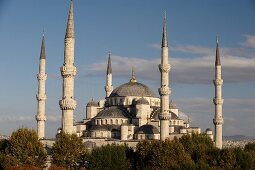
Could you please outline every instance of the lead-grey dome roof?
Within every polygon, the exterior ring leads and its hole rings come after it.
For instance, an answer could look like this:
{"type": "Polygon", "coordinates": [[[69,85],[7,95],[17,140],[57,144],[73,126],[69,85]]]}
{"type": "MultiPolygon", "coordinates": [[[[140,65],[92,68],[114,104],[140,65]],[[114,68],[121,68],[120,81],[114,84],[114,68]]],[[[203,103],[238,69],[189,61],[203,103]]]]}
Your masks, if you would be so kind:
{"type": "Polygon", "coordinates": [[[136,134],[159,134],[159,131],[155,126],[147,124],[145,125],[143,125],[137,129],[136,134]]]}
{"type": "Polygon", "coordinates": [[[145,85],[137,82],[131,82],[123,84],[118,87],[114,89],[109,97],[118,97],[129,96],[133,96],[156,97],[153,91],[149,89],[150,88],[145,85]]]}
{"type": "Polygon", "coordinates": [[[109,107],[111,108],[107,108],[99,112],[96,116],[96,118],[128,118],[128,113],[123,109],[116,107],[109,107]]]}
{"type": "Polygon", "coordinates": [[[141,98],[137,100],[136,103],[138,105],[143,105],[141,104],[145,105],[149,105],[148,99],[147,101],[145,98],[141,98]]]}
{"type": "Polygon", "coordinates": [[[92,106],[97,107],[98,107],[98,102],[97,102],[92,99],[91,101],[87,103],[87,107],[92,107],[90,106],[94,107],[92,106]]]}

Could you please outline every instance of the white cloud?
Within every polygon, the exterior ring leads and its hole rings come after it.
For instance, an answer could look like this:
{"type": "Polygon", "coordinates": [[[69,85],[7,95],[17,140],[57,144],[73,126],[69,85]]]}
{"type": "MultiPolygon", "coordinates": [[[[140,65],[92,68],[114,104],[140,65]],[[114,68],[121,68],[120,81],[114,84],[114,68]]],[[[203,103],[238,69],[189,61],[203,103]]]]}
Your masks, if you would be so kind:
{"type": "MultiPolygon", "coordinates": [[[[251,136],[255,136],[254,128],[255,128],[254,121],[255,123],[255,99],[230,98],[225,98],[223,106],[223,116],[224,120],[223,129],[223,135],[227,135],[242,134],[251,136]]],[[[178,108],[180,108],[182,112],[185,112],[187,116],[191,117],[191,125],[201,127],[203,131],[208,127],[214,127],[212,120],[213,120],[214,116],[214,105],[212,99],[206,98],[202,98],[196,97],[198,98],[188,98],[178,99],[173,102],[177,103],[178,108]]]]}
{"type": "Polygon", "coordinates": [[[244,35],[245,37],[245,41],[240,44],[246,47],[248,47],[255,48],[255,35],[244,35]]]}
{"type": "MultiPolygon", "coordinates": [[[[214,64],[215,56],[202,56],[204,57],[188,58],[171,58],[170,60],[172,67],[170,74],[171,80],[173,83],[194,84],[211,84],[214,77],[214,64]]],[[[159,80],[160,74],[158,69],[158,65],[160,62],[160,58],[155,59],[151,60],[138,58],[125,57],[117,56],[112,56],[113,76],[130,76],[132,65],[135,69],[138,77],[147,80],[159,80]]],[[[245,58],[236,56],[226,55],[221,56],[224,83],[231,83],[248,82],[255,81],[255,66],[255,58],[245,58]]],[[[90,66],[90,75],[104,75],[107,63],[106,62],[95,63],[90,66]]]]}

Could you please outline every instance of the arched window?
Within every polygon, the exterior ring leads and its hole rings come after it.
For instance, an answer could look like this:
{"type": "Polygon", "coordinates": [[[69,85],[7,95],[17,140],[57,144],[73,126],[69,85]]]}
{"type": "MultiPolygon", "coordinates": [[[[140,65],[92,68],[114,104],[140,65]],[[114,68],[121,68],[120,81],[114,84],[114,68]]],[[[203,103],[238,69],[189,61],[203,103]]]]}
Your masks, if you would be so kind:
{"type": "Polygon", "coordinates": [[[103,120],[101,120],[101,125],[103,125],[103,120]]]}
{"type": "Polygon", "coordinates": [[[113,120],[111,118],[111,126],[113,124],[113,120]]]}
{"type": "Polygon", "coordinates": [[[116,123],[118,126],[118,119],[116,119],[116,123]]]}

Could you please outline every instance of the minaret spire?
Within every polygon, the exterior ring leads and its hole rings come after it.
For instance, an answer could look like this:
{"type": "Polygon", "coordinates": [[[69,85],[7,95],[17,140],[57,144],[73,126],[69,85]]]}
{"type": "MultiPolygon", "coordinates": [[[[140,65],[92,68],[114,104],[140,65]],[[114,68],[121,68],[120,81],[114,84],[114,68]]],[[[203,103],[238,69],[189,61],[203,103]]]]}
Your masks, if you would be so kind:
{"type": "Polygon", "coordinates": [[[113,89],[112,82],[112,74],[111,59],[111,51],[109,51],[108,56],[109,54],[108,59],[108,61],[106,75],[106,84],[105,88],[106,94],[106,98],[109,97],[113,89]]]}
{"type": "Polygon", "coordinates": [[[73,38],[75,37],[74,30],[74,24],[73,9],[73,0],[70,1],[70,5],[68,19],[66,30],[66,33],[65,38],[73,38]]]}
{"type": "Polygon", "coordinates": [[[224,99],[222,97],[222,86],[223,84],[221,67],[219,49],[218,45],[219,43],[218,38],[217,36],[216,43],[216,49],[215,68],[215,78],[214,82],[215,88],[215,97],[213,101],[215,106],[215,117],[213,120],[213,122],[215,126],[215,143],[216,147],[221,149],[222,147],[222,127],[223,123],[222,108],[223,103],[224,99]]]}
{"type": "Polygon", "coordinates": [[[38,102],[37,107],[37,113],[36,117],[37,123],[37,130],[38,138],[41,139],[45,138],[45,123],[46,119],[45,112],[45,104],[46,98],[45,87],[45,83],[47,78],[47,74],[45,72],[46,59],[45,48],[45,41],[44,34],[43,32],[42,39],[41,48],[39,64],[39,73],[37,74],[38,86],[38,92],[36,96],[38,102]]]}
{"type": "Polygon", "coordinates": [[[160,47],[168,47],[168,40],[166,39],[168,39],[167,35],[166,20],[166,13],[165,11],[164,20],[163,30],[162,41],[162,46],[160,47]]]}
{"type": "Polygon", "coordinates": [[[168,42],[167,38],[166,21],[166,14],[164,17],[163,30],[162,39],[161,58],[161,64],[159,64],[159,69],[161,73],[161,87],[159,88],[160,100],[161,110],[159,115],[160,125],[160,140],[164,141],[165,139],[169,137],[169,122],[170,118],[169,105],[169,100],[171,92],[171,90],[169,87],[169,73],[171,66],[169,63],[168,58],[168,42]]]}
{"type": "Polygon", "coordinates": [[[220,59],[219,48],[219,40],[217,35],[216,40],[216,58],[215,65],[221,65],[220,59]]]}
{"type": "Polygon", "coordinates": [[[76,101],[74,98],[74,81],[77,71],[76,72],[76,67],[74,65],[74,48],[75,42],[74,29],[73,8],[73,1],[71,0],[70,2],[70,6],[68,19],[65,37],[64,59],[64,63],[62,67],[60,68],[62,77],[63,77],[63,91],[62,100],[59,101],[59,104],[62,111],[62,132],[67,133],[71,134],[76,132],[73,125],[74,121],[74,116],[73,116],[75,108],[76,108],[76,101]]]}
{"type": "Polygon", "coordinates": [[[108,59],[107,70],[107,74],[112,74],[111,60],[111,52],[109,49],[108,55],[108,59]]]}

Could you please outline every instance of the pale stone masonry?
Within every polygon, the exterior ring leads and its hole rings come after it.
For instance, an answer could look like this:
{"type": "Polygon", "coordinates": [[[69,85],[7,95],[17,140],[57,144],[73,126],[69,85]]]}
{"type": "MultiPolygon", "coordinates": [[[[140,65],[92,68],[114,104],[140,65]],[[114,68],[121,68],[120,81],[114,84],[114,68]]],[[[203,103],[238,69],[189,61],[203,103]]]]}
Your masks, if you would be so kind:
{"type": "Polygon", "coordinates": [[[215,78],[214,82],[215,88],[215,97],[213,101],[215,106],[215,117],[213,120],[213,122],[215,126],[215,145],[216,147],[221,149],[222,147],[222,128],[223,122],[222,109],[223,101],[224,101],[222,97],[222,86],[223,84],[221,66],[218,42],[218,38],[217,37],[216,44],[216,51],[215,70],[215,78]]]}
{"type": "Polygon", "coordinates": [[[161,110],[159,115],[160,125],[160,140],[164,140],[169,137],[169,119],[170,121],[169,97],[171,93],[171,91],[169,87],[169,77],[170,65],[168,61],[168,42],[167,38],[166,21],[166,14],[164,17],[164,22],[162,39],[162,43],[161,50],[162,48],[161,55],[161,64],[159,64],[159,69],[161,73],[161,87],[159,88],[160,100],[161,110]]]}
{"type": "Polygon", "coordinates": [[[112,74],[111,59],[111,52],[109,51],[108,63],[107,65],[106,80],[106,84],[105,89],[106,93],[106,97],[109,97],[113,89],[112,82],[112,74]]]}
{"type": "Polygon", "coordinates": [[[44,34],[43,32],[42,39],[41,48],[39,64],[39,73],[37,74],[38,86],[38,92],[36,96],[38,102],[37,107],[37,113],[36,117],[37,123],[37,128],[38,138],[41,139],[45,138],[45,123],[46,119],[45,112],[45,103],[46,99],[45,84],[47,78],[47,74],[45,72],[46,59],[45,48],[45,41],[44,34]]]}
{"type": "Polygon", "coordinates": [[[73,114],[76,107],[76,102],[74,98],[74,81],[76,74],[76,68],[74,65],[74,50],[75,40],[74,29],[73,8],[73,1],[70,2],[70,7],[67,25],[65,39],[64,59],[64,63],[62,67],[60,68],[62,77],[63,77],[63,93],[62,100],[59,101],[59,104],[62,111],[62,130],[63,132],[71,134],[71,133],[75,133],[74,124],[74,118],[73,114]]]}

